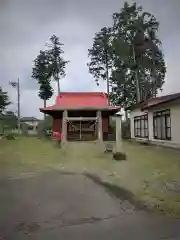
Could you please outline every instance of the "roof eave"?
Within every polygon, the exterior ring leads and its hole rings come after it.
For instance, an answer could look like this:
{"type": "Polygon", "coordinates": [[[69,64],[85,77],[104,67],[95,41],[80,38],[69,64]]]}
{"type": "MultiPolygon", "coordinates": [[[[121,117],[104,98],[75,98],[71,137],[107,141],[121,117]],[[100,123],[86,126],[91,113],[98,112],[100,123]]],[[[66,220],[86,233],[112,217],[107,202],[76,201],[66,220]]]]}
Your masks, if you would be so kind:
{"type": "Polygon", "coordinates": [[[51,115],[56,112],[61,112],[65,110],[70,111],[98,111],[98,110],[106,112],[112,112],[110,113],[114,114],[120,111],[121,109],[121,107],[93,107],[89,108],[85,107],[81,108],[77,107],[79,108],[66,108],[52,109],[48,109],[40,108],[40,112],[45,113],[51,115]]]}
{"type": "Polygon", "coordinates": [[[62,111],[66,110],[70,111],[85,110],[107,110],[112,111],[110,110],[115,110],[119,111],[121,108],[122,107],[106,106],[88,107],[64,107],[60,108],[60,107],[53,106],[52,108],[48,107],[49,108],[41,108],[38,110],[43,111],[62,111]]]}
{"type": "Polygon", "coordinates": [[[160,102],[155,104],[150,105],[152,106],[147,106],[143,108],[140,109],[142,110],[146,110],[150,109],[154,107],[158,107],[157,106],[165,104],[176,101],[176,100],[180,99],[179,95],[178,97],[177,97],[173,99],[169,99],[165,101],[160,102]]]}

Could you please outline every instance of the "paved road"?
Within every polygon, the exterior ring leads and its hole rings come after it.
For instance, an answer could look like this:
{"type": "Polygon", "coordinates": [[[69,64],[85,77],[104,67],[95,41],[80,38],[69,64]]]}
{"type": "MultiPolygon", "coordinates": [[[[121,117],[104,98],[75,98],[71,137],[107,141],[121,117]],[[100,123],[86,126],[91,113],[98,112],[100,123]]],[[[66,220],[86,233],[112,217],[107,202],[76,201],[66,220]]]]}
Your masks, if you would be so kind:
{"type": "Polygon", "coordinates": [[[144,211],[137,210],[127,201],[121,201],[109,195],[104,188],[95,183],[87,177],[80,175],[71,175],[54,172],[35,175],[12,179],[0,179],[0,234],[1,238],[7,240],[35,239],[42,240],[51,239],[55,240],[64,239],[69,240],[84,239],[89,240],[95,239],[101,240],[111,239],[115,240],[126,239],[151,240],[162,239],[180,239],[180,221],[158,217],[144,211]]]}

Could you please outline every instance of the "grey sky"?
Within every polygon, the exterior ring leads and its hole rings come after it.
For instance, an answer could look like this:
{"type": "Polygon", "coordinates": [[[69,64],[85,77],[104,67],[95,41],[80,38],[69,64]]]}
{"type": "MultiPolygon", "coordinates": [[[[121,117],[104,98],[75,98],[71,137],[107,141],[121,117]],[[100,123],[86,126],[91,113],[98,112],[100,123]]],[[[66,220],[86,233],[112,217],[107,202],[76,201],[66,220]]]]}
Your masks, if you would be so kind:
{"type": "MultiPolygon", "coordinates": [[[[30,0],[0,0],[0,30],[1,34],[0,41],[0,83],[9,93],[14,104],[9,107],[14,111],[16,108],[16,95],[14,90],[8,84],[10,80],[15,80],[19,77],[21,81],[21,115],[26,116],[40,116],[38,108],[42,106],[42,102],[37,95],[38,85],[31,79],[32,63],[41,48],[42,49],[52,34],[56,34],[65,45],[65,58],[70,61],[67,70],[67,77],[61,81],[61,89],[64,91],[105,91],[105,84],[102,83],[98,89],[92,77],[88,72],[87,64],[87,49],[91,47],[94,33],[103,27],[111,24],[111,15],[123,6],[124,1],[120,0],[30,0]]],[[[163,93],[170,93],[180,91],[180,83],[179,79],[180,73],[179,60],[180,50],[179,46],[180,38],[180,32],[179,28],[180,18],[179,12],[180,8],[180,0],[138,0],[137,3],[142,5],[145,10],[154,14],[160,22],[160,37],[163,43],[163,49],[168,71],[164,88],[163,93]]],[[[56,94],[56,84],[53,84],[55,88],[55,93],[52,99],[48,101],[48,104],[53,104],[56,94]]]]}

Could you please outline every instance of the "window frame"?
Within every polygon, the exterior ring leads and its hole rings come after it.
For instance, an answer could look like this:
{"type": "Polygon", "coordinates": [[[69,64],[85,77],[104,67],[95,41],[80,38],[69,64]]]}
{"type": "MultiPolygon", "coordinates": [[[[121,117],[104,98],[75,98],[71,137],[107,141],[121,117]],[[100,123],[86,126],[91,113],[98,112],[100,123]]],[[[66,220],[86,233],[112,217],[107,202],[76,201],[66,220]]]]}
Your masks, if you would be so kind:
{"type": "Polygon", "coordinates": [[[161,110],[153,112],[153,135],[154,139],[159,140],[163,140],[170,141],[172,139],[171,132],[171,113],[170,109],[165,109],[161,110]],[[157,119],[161,119],[159,120],[160,124],[160,136],[158,136],[158,131],[159,129],[157,127],[157,119]],[[165,125],[163,130],[163,120],[166,120],[164,121],[165,125]],[[163,137],[163,133],[165,133],[165,137],[163,137]],[[168,117],[169,119],[169,127],[168,124],[168,117]]]}
{"type": "Polygon", "coordinates": [[[33,131],[34,130],[34,126],[33,125],[29,125],[28,123],[27,130],[29,131],[33,131]]]}
{"type": "Polygon", "coordinates": [[[148,114],[142,114],[144,115],[136,116],[134,118],[134,137],[139,138],[141,138],[148,139],[149,135],[148,120],[148,114]],[[143,136],[142,134],[143,131],[143,136]],[[143,121],[143,125],[142,123],[143,121]]]}

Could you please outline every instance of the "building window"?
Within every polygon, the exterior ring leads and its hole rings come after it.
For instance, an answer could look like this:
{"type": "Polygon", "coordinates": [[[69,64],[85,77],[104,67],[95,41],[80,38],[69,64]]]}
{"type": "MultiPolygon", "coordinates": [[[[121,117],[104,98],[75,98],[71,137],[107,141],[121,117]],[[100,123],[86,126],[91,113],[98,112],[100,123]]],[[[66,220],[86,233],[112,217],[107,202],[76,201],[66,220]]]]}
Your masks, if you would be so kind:
{"type": "Polygon", "coordinates": [[[165,140],[171,140],[171,123],[170,114],[170,110],[168,109],[169,110],[158,111],[154,112],[153,115],[154,139],[165,140]]]}
{"type": "Polygon", "coordinates": [[[34,126],[30,125],[28,125],[27,129],[30,131],[34,130],[34,126]]]}
{"type": "Polygon", "coordinates": [[[148,116],[146,113],[145,115],[141,115],[141,116],[134,117],[134,136],[137,137],[144,138],[148,138],[148,116]]]}

